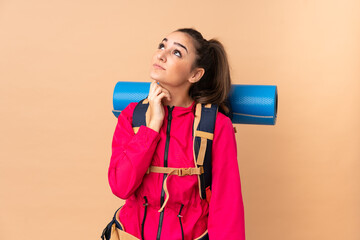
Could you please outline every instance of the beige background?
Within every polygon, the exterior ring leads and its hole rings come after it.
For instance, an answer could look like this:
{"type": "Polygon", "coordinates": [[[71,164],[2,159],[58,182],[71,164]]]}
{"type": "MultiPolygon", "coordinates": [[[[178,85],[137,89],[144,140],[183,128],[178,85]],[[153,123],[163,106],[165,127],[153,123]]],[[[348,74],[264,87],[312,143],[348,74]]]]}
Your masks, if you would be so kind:
{"type": "Polygon", "coordinates": [[[360,0],[308,0],[204,1],[157,1],[31,0],[2,0],[0,4],[0,147],[0,239],[99,239],[102,230],[121,201],[112,194],[107,181],[107,169],[111,152],[111,142],[116,120],[112,113],[112,92],[117,81],[149,81],[148,77],[150,58],[158,43],[166,34],[180,27],[196,27],[207,38],[216,37],[224,43],[229,54],[234,84],[269,84],[278,86],[279,94],[278,122],[275,126],[237,125],[238,154],[246,216],[247,240],[360,239],[360,18],[360,0]]]}

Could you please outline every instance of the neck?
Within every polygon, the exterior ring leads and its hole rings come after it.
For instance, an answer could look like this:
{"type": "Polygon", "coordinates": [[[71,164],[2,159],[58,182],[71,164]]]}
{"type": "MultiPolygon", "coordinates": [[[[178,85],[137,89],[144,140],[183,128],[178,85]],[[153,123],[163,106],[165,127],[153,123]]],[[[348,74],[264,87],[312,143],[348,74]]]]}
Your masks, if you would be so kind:
{"type": "Polygon", "coordinates": [[[188,94],[188,92],[189,88],[184,87],[180,87],[172,88],[167,86],[163,86],[170,92],[171,99],[169,102],[167,99],[163,99],[163,104],[171,107],[173,106],[184,107],[186,108],[191,106],[193,102],[193,100],[188,94]]]}
{"type": "Polygon", "coordinates": [[[171,100],[172,101],[169,101],[165,99],[163,100],[163,104],[167,106],[171,106],[169,107],[175,106],[182,107],[186,108],[191,106],[193,102],[193,99],[188,96],[188,98],[187,99],[183,99],[179,98],[174,99],[174,95],[171,100]]]}

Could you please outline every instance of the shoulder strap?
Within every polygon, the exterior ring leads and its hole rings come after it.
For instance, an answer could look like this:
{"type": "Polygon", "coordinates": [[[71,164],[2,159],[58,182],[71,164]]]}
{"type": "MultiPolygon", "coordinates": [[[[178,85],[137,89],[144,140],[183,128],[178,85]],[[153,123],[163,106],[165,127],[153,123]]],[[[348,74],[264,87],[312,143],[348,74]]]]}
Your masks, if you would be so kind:
{"type": "Polygon", "coordinates": [[[140,101],[136,106],[133,113],[133,117],[132,124],[135,135],[137,133],[141,125],[147,126],[146,125],[146,114],[149,104],[147,99],[144,99],[140,101]]]}
{"type": "Polygon", "coordinates": [[[198,176],[200,198],[209,200],[211,193],[209,190],[211,190],[212,172],[212,145],[214,133],[215,125],[216,118],[218,110],[218,106],[214,104],[209,104],[205,105],[197,103],[196,107],[195,116],[193,131],[194,156],[195,166],[200,168],[204,168],[204,173],[198,176]]]}

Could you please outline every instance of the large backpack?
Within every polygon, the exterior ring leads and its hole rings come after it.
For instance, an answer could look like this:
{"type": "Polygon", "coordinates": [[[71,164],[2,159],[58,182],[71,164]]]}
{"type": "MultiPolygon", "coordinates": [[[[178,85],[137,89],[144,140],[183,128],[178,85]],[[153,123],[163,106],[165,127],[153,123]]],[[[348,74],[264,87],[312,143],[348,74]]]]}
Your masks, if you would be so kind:
{"type": "MultiPolygon", "coordinates": [[[[195,168],[179,168],[157,167],[152,166],[148,169],[148,173],[153,172],[178,175],[178,176],[193,175],[198,175],[200,197],[209,201],[211,196],[212,168],[211,160],[212,156],[212,145],[216,118],[218,110],[218,106],[214,104],[203,104],[197,103],[195,110],[195,115],[193,129],[193,150],[194,154],[195,168]]],[[[135,134],[142,125],[146,126],[146,112],[149,106],[148,100],[143,98],[137,105],[134,110],[132,123],[135,134]]]]}
{"type": "MultiPolygon", "coordinates": [[[[215,123],[218,110],[218,105],[206,104],[206,105],[197,103],[195,109],[195,115],[193,127],[193,148],[195,168],[180,168],[160,167],[150,166],[147,173],[153,172],[162,173],[170,175],[186,176],[187,175],[198,175],[199,191],[201,199],[205,199],[210,203],[211,193],[212,171],[211,157],[212,153],[212,144],[214,133],[215,123]]],[[[137,239],[124,231],[118,219],[119,208],[114,215],[113,219],[105,228],[101,236],[102,240],[117,240],[121,239],[128,240],[133,240],[137,239]]],[[[141,125],[146,126],[146,113],[149,106],[148,100],[144,99],[138,103],[133,112],[133,121],[132,123],[134,132],[137,133],[141,125]]],[[[200,240],[209,240],[207,233],[206,235],[196,238],[200,240]]],[[[169,196],[167,191],[166,180],[164,182],[164,187],[167,197],[169,196]]],[[[165,206],[168,199],[168,197],[159,211],[162,211],[165,206]]]]}

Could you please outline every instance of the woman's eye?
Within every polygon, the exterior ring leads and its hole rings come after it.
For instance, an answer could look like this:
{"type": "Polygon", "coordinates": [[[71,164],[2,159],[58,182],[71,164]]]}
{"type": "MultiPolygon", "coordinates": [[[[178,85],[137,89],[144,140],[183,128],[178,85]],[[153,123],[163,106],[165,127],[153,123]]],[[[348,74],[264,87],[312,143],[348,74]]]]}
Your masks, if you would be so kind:
{"type": "Polygon", "coordinates": [[[174,50],[174,54],[179,57],[181,57],[182,56],[180,51],[176,50],[174,50]]]}
{"type": "Polygon", "coordinates": [[[163,49],[164,48],[164,44],[162,43],[161,42],[158,46],[158,49],[163,49]]]}

